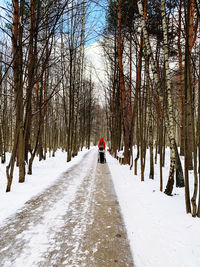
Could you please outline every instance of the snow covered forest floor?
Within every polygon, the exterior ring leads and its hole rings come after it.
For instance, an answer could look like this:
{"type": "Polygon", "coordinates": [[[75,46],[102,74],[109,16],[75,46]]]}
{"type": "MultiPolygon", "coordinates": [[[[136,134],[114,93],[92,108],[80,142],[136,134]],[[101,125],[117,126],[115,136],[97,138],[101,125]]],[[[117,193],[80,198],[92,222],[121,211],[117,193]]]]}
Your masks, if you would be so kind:
{"type": "Polygon", "coordinates": [[[26,180],[24,184],[19,184],[17,179],[18,175],[18,168],[15,168],[13,182],[10,193],[5,193],[7,180],[6,175],[6,165],[8,164],[10,155],[7,154],[6,164],[0,164],[0,212],[0,222],[12,214],[19,208],[23,206],[25,202],[41,192],[46,188],[57,180],[62,173],[82,160],[83,156],[89,151],[87,149],[83,149],[83,151],[79,152],[77,157],[73,158],[71,162],[66,163],[67,153],[60,150],[57,151],[55,157],[48,157],[45,161],[41,161],[36,157],[33,163],[33,175],[26,175],[26,180]]]}
{"type": "MultiPolygon", "coordinates": [[[[108,155],[107,157],[115,188],[127,229],[131,245],[134,261],[137,267],[196,267],[200,266],[200,220],[197,218],[192,218],[191,214],[186,215],[185,208],[184,188],[174,188],[172,198],[159,191],[159,157],[155,170],[155,180],[149,179],[149,155],[147,150],[147,157],[145,175],[145,182],[140,182],[140,174],[138,171],[138,176],[134,176],[133,171],[129,171],[129,166],[120,166],[117,160],[108,155]]],[[[163,170],[164,188],[167,182],[169,170],[169,155],[170,151],[166,149],[166,166],[163,170]]],[[[193,190],[193,178],[190,181],[191,197],[193,190]]],[[[191,171],[191,178],[193,177],[191,171]]]]}
{"type": "MultiPolygon", "coordinates": [[[[114,185],[119,201],[131,246],[135,267],[200,267],[200,220],[185,213],[184,188],[174,188],[172,198],[159,191],[159,164],[156,165],[155,172],[155,180],[148,179],[149,169],[148,150],[147,157],[145,175],[145,182],[140,181],[139,165],[138,168],[138,176],[134,176],[133,171],[129,171],[129,166],[121,166],[116,159],[112,158],[107,152],[107,163],[111,173],[114,185]]],[[[33,165],[33,176],[27,175],[25,184],[18,184],[17,179],[17,171],[15,174],[11,193],[5,193],[6,184],[5,165],[1,165],[0,174],[1,172],[0,187],[0,225],[7,218],[15,213],[19,208],[23,207],[24,203],[34,196],[39,194],[46,188],[57,180],[62,173],[82,160],[83,156],[88,152],[85,148],[70,163],[66,163],[66,153],[59,151],[56,152],[56,157],[39,162],[37,158],[33,165]]],[[[169,150],[166,150],[166,166],[163,170],[164,188],[168,178],[169,162],[169,150]]],[[[193,191],[193,180],[191,174],[191,194],[193,191]]]]}

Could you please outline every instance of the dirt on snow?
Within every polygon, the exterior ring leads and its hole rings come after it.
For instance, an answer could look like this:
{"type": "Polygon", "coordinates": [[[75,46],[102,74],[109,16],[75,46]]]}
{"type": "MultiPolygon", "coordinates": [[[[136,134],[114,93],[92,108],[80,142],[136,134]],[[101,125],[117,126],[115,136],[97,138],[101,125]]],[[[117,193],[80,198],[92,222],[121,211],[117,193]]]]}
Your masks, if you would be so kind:
{"type": "Polygon", "coordinates": [[[33,267],[69,266],[88,267],[117,267],[134,266],[126,231],[120,209],[107,164],[103,164],[97,163],[97,151],[93,150],[88,152],[80,163],[72,167],[60,176],[56,183],[46,189],[43,193],[28,201],[23,208],[4,222],[0,229],[0,266],[5,267],[14,267],[18,266],[33,267]],[[80,182],[76,188],[76,179],[80,179],[80,182]]]}

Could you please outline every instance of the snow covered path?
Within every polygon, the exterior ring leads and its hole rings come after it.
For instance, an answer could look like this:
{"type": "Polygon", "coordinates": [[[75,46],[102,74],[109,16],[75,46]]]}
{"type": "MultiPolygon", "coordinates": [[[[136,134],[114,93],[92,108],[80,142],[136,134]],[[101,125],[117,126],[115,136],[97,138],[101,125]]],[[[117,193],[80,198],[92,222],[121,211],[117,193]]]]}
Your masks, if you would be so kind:
{"type": "Polygon", "coordinates": [[[97,151],[94,149],[88,152],[83,158],[80,164],[75,165],[69,169],[51,186],[39,195],[26,202],[25,206],[19,211],[8,219],[0,228],[0,262],[2,267],[10,267],[23,266],[27,267],[38,266],[92,266],[96,267],[109,266],[133,266],[132,257],[124,225],[107,164],[97,164],[97,151]]]}

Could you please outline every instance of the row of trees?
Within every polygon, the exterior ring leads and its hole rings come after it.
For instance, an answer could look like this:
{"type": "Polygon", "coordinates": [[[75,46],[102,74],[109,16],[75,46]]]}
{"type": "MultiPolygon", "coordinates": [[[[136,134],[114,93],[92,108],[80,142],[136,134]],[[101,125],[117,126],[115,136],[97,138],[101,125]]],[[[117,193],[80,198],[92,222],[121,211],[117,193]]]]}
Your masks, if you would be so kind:
{"type": "Polygon", "coordinates": [[[107,111],[109,115],[109,130],[111,142],[111,151],[115,157],[119,149],[124,145],[124,164],[130,164],[131,169],[134,161],[134,170],[137,175],[137,163],[140,158],[141,174],[141,180],[144,181],[144,173],[146,162],[146,152],[149,147],[150,159],[150,169],[149,178],[154,179],[154,166],[157,162],[157,155],[159,155],[160,173],[160,190],[163,191],[163,175],[162,168],[165,163],[165,146],[170,146],[170,167],[167,185],[164,191],[167,195],[172,195],[175,173],[176,175],[176,187],[185,187],[186,212],[196,216],[200,217],[200,114],[200,72],[199,29],[199,1],[189,0],[161,0],[151,1],[110,0],[108,5],[107,18],[107,23],[102,44],[107,63],[108,88],[106,92],[107,100],[107,111]],[[193,170],[194,190],[191,199],[189,184],[189,170],[193,170]],[[132,145],[137,145],[137,158],[132,158],[132,145]],[[181,164],[180,155],[184,157],[184,176],[181,164]]]}
{"type": "Polygon", "coordinates": [[[80,148],[84,146],[90,147],[91,140],[95,143],[99,139],[100,119],[101,108],[97,103],[95,95],[95,86],[89,73],[85,71],[85,47],[87,32],[87,18],[90,7],[90,1],[70,0],[49,0],[45,1],[37,0],[15,0],[6,7],[1,6],[1,23],[0,33],[1,37],[0,50],[0,150],[1,162],[5,163],[7,151],[11,152],[9,163],[6,168],[7,180],[7,193],[11,190],[14,169],[16,164],[19,170],[19,182],[24,183],[27,168],[28,174],[32,174],[32,166],[35,156],[38,155],[40,160],[45,159],[48,151],[53,157],[57,149],[61,148],[67,151],[67,161],[77,154],[80,148]]]}
{"type": "Polygon", "coordinates": [[[10,150],[11,156],[6,171],[8,183],[6,191],[10,192],[15,164],[19,169],[19,182],[25,182],[26,168],[31,175],[34,158],[37,154],[40,160],[45,159],[48,151],[54,156],[58,147],[67,151],[67,162],[85,145],[89,148],[91,142],[96,143],[102,131],[107,132],[111,153],[116,157],[119,149],[124,145],[124,164],[129,164],[137,175],[137,162],[140,160],[141,172],[141,180],[144,181],[147,147],[150,154],[150,169],[149,178],[154,179],[154,165],[159,154],[160,174],[160,190],[163,191],[163,175],[162,168],[165,163],[165,146],[170,146],[170,168],[167,185],[164,191],[167,195],[172,195],[175,172],[176,174],[176,186],[185,188],[186,211],[200,217],[199,171],[200,167],[200,88],[199,75],[200,71],[199,30],[199,14],[200,6],[198,0],[158,0],[154,1],[108,0],[107,22],[102,43],[107,64],[108,87],[105,92],[107,104],[106,108],[107,130],[102,119],[103,108],[98,104],[95,95],[95,85],[92,80],[92,75],[86,71],[85,45],[87,33],[87,22],[91,1],[63,0],[15,0],[6,8],[1,7],[0,78],[0,154],[2,163],[6,162],[6,152],[10,150]],[[193,169],[194,191],[191,200],[189,184],[189,172],[193,169]],[[132,146],[137,145],[137,157],[133,159],[132,146]],[[179,156],[184,156],[184,176],[179,156]]]}

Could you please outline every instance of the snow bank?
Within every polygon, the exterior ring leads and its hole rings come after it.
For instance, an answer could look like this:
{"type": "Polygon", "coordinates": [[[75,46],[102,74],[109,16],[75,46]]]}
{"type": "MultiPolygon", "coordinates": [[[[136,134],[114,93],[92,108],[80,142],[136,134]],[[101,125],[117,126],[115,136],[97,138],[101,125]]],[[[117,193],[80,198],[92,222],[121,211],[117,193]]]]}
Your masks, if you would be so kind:
{"type": "MultiPolygon", "coordinates": [[[[140,182],[140,172],[136,177],[133,170],[130,171],[129,166],[121,166],[117,160],[107,154],[107,160],[112,176],[115,188],[117,194],[127,230],[135,265],[139,267],[200,267],[200,220],[197,218],[193,218],[185,212],[184,188],[174,188],[173,197],[170,197],[159,191],[159,156],[158,163],[155,168],[155,180],[149,180],[149,167],[148,150],[147,155],[145,178],[145,182],[140,182]]],[[[163,169],[164,189],[167,182],[169,166],[169,150],[166,150],[166,167],[163,169]]],[[[190,186],[192,191],[193,185],[190,186]]],[[[141,168],[138,165],[138,170],[141,168]]],[[[193,183],[192,178],[190,183],[193,183]]]]}
{"type": "Polygon", "coordinates": [[[81,161],[82,157],[89,151],[87,149],[83,149],[83,151],[79,152],[77,157],[72,158],[71,162],[66,163],[67,153],[60,150],[57,151],[55,157],[49,157],[45,160],[41,161],[36,157],[33,163],[33,175],[26,175],[26,179],[25,183],[21,184],[18,183],[18,168],[15,168],[13,182],[10,193],[5,193],[7,180],[6,175],[6,167],[9,161],[10,155],[7,155],[7,160],[6,164],[0,164],[0,223],[6,218],[12,214],[16,212],[16,210],[22,207],[24,203],[34,196],[38,194],[53,183],[58,179],[62,172],[66,171],[67,169],[81,161]]]}

